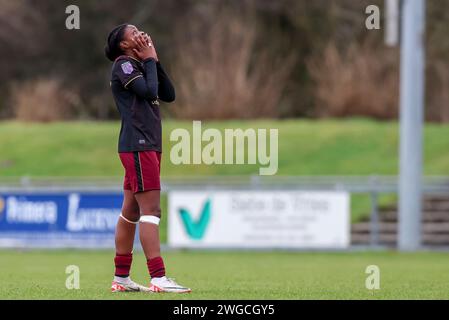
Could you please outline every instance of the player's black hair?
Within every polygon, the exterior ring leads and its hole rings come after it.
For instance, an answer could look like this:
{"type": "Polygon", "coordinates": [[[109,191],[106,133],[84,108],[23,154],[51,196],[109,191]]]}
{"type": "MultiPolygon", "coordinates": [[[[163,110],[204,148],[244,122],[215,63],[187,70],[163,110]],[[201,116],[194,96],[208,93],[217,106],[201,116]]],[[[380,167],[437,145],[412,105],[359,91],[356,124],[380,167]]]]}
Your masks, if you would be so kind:
{"type": "Polygon", "coordinates": [[[126,28],[129,24],[125,23],[117,26],[110,32],[107,39],[107,43],[105,47],[105,55],[109,60],[114,61],[121,55],[124,53],[120,47],[120,42],[123,40],[124,32],[126,28]]]}

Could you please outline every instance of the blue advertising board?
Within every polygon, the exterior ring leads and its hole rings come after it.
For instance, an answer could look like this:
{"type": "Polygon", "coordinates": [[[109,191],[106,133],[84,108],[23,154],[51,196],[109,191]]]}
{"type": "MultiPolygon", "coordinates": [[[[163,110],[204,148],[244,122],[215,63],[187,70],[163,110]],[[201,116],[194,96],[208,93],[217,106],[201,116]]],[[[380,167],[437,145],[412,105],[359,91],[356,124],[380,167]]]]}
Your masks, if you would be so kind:
{"type": "Polygon", "coordinates": [[[101,194],[71,192],[73,193],[38,193],[14,193],[8,194],[0,193],[0,247],[24,247],[57,248],[71,247],[76,248],[114,248],[114,236],[115,228],[121,209],[123,198],[122,194],[116,193],[101,194]]]}

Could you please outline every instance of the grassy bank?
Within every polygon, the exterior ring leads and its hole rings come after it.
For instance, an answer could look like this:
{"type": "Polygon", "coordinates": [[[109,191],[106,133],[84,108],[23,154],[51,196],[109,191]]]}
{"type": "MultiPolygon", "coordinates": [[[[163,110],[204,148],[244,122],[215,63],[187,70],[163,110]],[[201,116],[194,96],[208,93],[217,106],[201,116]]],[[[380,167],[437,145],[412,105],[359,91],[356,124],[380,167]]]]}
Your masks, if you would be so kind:
{"type": "MultiPolygon", "coordinates": [[[[397,174],[398,125],[394,123],[356,119],[338,121],[334,120],[316,121],[304,120],[203,122],[203,128],[274,128],[279,130],[279,175],[369,175],[373,174],[392,175],[397,174]]],[[[2,176],[117,176],[122,174],[122,169],[116,154],[116,145],[120,124],[116,122],[72,122],[45,124],[33,124],[13,122],[0,122],[0,171],[2,176]]],[[[192,122],[165,121],[164,126],[164,150],[166,155],[162,170],[162,176],[211,175],[239,175],[258,174],[258,165],[199,165],[175,166],[168,159],[168,153],[174,143],[169,141],[169,133],[176,128],[186,128],[191,131],[192,122]]],[[[424,170],[426,175],[449,175],[449,125],[427,124],[425,130],[425,155],[424,170]]]]}

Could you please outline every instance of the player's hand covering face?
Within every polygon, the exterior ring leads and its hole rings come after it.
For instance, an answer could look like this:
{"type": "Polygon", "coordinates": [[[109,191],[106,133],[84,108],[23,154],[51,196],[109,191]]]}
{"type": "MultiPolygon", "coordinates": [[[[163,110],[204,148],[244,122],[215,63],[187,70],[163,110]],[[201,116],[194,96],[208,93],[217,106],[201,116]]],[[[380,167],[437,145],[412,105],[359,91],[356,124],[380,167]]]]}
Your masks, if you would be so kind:
{"type": "Polygon", "coordinates": [[[129,25],[125,31],[122,43],[122,47],[131,49],[140,60],[144,60],[150,58],[154,58],[157,62],[158,60],[157,54],[151,38],[148,34],[142,31],[138,30],[135,26],[129,25]]]}

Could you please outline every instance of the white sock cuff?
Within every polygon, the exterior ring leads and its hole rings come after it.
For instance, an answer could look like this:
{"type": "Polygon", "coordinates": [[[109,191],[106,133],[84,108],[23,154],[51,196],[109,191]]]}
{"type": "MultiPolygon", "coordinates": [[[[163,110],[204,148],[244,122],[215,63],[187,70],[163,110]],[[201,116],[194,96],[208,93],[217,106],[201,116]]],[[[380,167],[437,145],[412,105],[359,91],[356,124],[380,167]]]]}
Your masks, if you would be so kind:
{"type": "Polygon", "coordinates": [[[142,215],[140,218],[140,222],[143,223],[149,223],[157,225],[159,225],[160,220],[161,219],[157,217],[152,215],[142,215]]]}
{"type": "Polygon", "coordinates": [[[134,222],[124,217],[123,214],[120,214],[120,217],[127,222],[133,224],[137,224],[140,222],[138,221],[134,222]]]}

